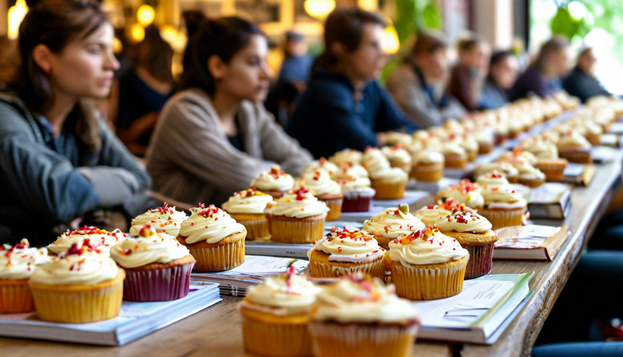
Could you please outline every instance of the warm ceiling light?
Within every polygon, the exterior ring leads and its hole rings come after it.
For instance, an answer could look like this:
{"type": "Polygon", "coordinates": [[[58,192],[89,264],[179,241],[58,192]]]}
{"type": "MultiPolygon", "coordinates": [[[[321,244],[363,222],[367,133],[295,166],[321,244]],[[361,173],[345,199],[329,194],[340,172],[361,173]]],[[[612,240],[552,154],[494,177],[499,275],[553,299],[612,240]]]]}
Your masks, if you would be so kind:
{"type": "Polygon", "coordinates": [[[155,10],[149,5],[142,5],[138,8],[137,13],[137,19],[140,24],[144,27],[146,27],[152,23],[154,21],[155,17],[155,10]]]}
{"type": "Polygon", "coordinates": [[[324,18],[335,9],[336,5],[335,0],[305,0],[304,4],[304,8],[307,13],[311,16],[317,18],[324,18]]]}
{"type": "Polygon", "coordinates": [[[397,53],[400,49],[400,43],[397,32],[394,26],[390,25],[385,28],[381,40],[381,46],[384,51],[388,54],[392,55],[397,53]]]}
{"type": "Polygon", "coordinates": [[[14,6],[11,6],[8,11],[8,31],[7,35],[9,39],[17,39],[19,31],[19,27],[23,19],[28,11],[28,7],[25,2],[25,0],[17,0],[14,6]]]}
{"type": "Polygon", "coordinates": [[[142,25],[138,23],[134,23],[136,24],[131,25],[130,30],[129,28],[130,35],[129,37],[136,43],[140,42],[144,39],[145,35],[145,31],[142,25]]]}

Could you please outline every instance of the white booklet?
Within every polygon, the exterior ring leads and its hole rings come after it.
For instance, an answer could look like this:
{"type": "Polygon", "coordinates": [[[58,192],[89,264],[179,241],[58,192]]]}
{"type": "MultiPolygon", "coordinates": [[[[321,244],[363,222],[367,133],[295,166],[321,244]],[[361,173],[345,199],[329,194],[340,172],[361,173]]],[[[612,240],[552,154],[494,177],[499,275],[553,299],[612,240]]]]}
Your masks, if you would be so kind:
{"type": "Polygon", "coordinates": [[[493,344],[519,311],[519,306],[529,294],[529,289],[528,285],[533,273],[525,274],[494,274],[471,280],[465,280],[462,292],[455,296],[443,299],[427,301],[419,301],[414,303],[420,312],[422,327],[418,335],[418,339],[438,340],[484,344],[493,344]]]}
{"type": "Polygon", "coordinates": [[[123,302],[119,316],[109,320],[94,323],[78,324],[53,323],[40,320],[35,313],[0,315],[0,336],[47,340],[96,345],[121,346],[165,327],[211,306],[221,301],[217,284],[207,284],[205,285],[191,285],[189,293],[186,297],[174,301],[158,302],[123,302]]]}
{"type": "Polygon", "coordinates": [[[291,265],[295,268],[297,273],[301,273],[307,266],[309,262],[306,260],[302,260],[286,258],[280,258],[264,256],[253,256],[247,255],[243,264],[231,270],[220,272],[193,272],[191,275],[191,282],[195,284],[214,283],[218,283],[221,294],[233,296],[245,296],[248,287],[260,283],[268,277],[278,275],[285,272],[287,268],[291,265]]]}

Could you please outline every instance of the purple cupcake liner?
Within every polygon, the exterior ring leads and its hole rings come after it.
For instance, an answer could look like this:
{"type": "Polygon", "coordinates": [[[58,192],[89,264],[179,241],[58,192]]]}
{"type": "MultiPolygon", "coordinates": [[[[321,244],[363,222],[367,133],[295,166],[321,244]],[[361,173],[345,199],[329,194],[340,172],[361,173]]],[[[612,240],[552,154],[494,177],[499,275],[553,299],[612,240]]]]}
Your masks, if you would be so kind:
{"type": "Polygon", "coordinates": [[[372,197],[359,197],[352,199],[345,197],[342,206],[342,212],[369,212],[372,200],[372,197]]]}
{"type": "Polygon", "coordinates": [[[184,297],[189,293],[190,277],[195,261],[184,265],[171,267],[166,269],[162,269],[139,271],[126,271],[126,277],[124,281],[123,294],[123,300],[128,301],[145,302],[168,301],[179,299],[184,297]]]}
{"type": "Polygon", "coordinates": [[[465,275],[465,279],[471,279],[480,277],[486,275],[490,273],[492,268],[492,260],[493,254],[494,244],[491,244],[483,246],[466,246],[465,248],[469,253],[470,257],[467,265],[465,275]]]}

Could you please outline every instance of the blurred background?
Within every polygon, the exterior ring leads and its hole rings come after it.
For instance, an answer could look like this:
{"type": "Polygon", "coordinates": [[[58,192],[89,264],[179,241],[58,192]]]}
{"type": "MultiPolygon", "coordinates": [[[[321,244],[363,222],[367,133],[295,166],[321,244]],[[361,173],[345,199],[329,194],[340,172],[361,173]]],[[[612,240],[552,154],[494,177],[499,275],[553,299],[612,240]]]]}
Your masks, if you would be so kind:
{"type": "MultiPolygon", "coordinates": [[[[623,95],[623,1],[617,0],[363,0],[103,0],[103,5],[109,12],[117,34],[115,51],[122,57],[131,54],[134,46],[143,40],[147,26],[156,25],[163,39],[169,43],[175,52],[172,65],[173,75],[181,73],[181,55],[187,40],[181,14],[187,10],[199,10],[211,17],[236,15],[259,24],[271,41],[270,65],[277,74],[284,57],[283,46],[286,32],[293,30],[302,35],[311,55],[319,53],[322,48],[322,24],[325,17],[337,6],[356,6],[381,13],[391,24],[385,31],[384,48],[392,57],[383,73],[389,73],[419,29],[441,29],[453,42],[473,34],[489,42],[494,49],[510,48],[524,60],[520,61],[525,66],[541,44],[555,33],[569,37],[573,48],[592,47],[599,62],[596,75],[610,92],[623,95]]],[[[8,14],[0,17],[0,69],[8,69],[13,58],[10,39],[15,39],[20,21],[28,10],[24,0],[0,0],[0,12],[8,14]]],[[[0,80],[6,75],[0,70],[0,80]]]]}

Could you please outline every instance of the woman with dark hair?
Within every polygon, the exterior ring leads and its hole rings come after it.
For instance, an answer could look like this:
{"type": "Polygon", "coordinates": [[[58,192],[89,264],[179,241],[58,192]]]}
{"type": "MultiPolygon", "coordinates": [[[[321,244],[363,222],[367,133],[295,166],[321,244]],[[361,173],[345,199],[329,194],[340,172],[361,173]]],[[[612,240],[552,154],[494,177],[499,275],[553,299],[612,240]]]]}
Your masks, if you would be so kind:
{"type": "Polygon", "coordinates": [[[168,99],[172,96],[175,85],[175,81],[172,72],[172,65],[173,51],[169,44],[161,38],[158,28],[152,25],[146,28],[144,40],[139,43],[136,48],[133,68],[123,77],[118,82],[118,111],[116,121],[117,134],[130,151],[139,156],[144,156],[154,127],[160,111],[168,99]]]}
{"type": "Polygon", "coordinates": [[[189,37],[189,41],[183,57],[184,72],[181,78],[181,90],[165,106],[158,121],[147,155],[147,168],[154,180],[154,189],[176,200],[187,203],[206,202],[220,205],[234,192],[248,187],[251,181],[263,171],[269,171],[272,165],[279,164],[286,171],[294,175],[300,174],[305,165],[311,161],[311,156],[294,140],[287,136],[261,104],[268,90],[270,70],[266,61],[268,50],[267,40],[257,27],[241,19],[233,17],[210,20],[194,12],[185,14],[189,37]]]}
{"type": "Polygon", "coordinates": [[[415,130],[414,126],[408,123],[403,114],[395,107],[386,91],[381,87],[377,80],[385,63],[386,57],[380,43],[385,23],[379,15],[367,12],[358,8],[342,8],[332,12],[326,20],[324,37],[325,51],[316,61],[314,70],[307,88],[300,98],[287,125],[286,131],[295,138],[316,157],[327,157],[342,149],[348,148],[363,150],[368,146],[377,146],[379,142],[377,133],[400,129],[415,130]]]}
{"type": "Polygon", "coordinates": [[[484,41],[475,38],[471,38],[459,42],[458,48],[459,56],[459,62],[452,70],[447,88],[447,93],[457,99],[468,111],[475,111],[478,106],[478,99],[484,83],[484,78],[487,72],[489,59],[491,51],[489,45],[484,41]]]}
{"type": "Polygon", "coordinates": [[[602,95],[612,95],[604,87],[596,77],[594,73],[597,59],[592,49],[589,47],[584,49],[579,53],[576,66],[574,67],[569,76],[564,79],[563,84],[563,88],[572,96],[578,97],[583,102],[585,102],[592,97],[602,95]]]}
{"type": "Polygon", "coordinates": [[[441,125],[449,118],[459,119],[465,114],[465,110],[457,100],[445,94],[444,85],[449,69],[447,54],[448,45],[442,34],[433,32],[422,32],[418,34],[410,56],[387,77],[386,85],[388,90],[412,122],[424,128],[441,125]]]}
{"type": "Polygon", "coordinates": [[[114,35],[112,26],[98,2],[86,0],[43,0],[36,3],[29,2],[30,9],[20,26],[18,44],[21,63],[13,83],[0,93],[0,185],[5,190],[0,197],[0,241],[26,237],[36,244],[43,244],[55,235],[54,228],[96,208],[122,206],[137,193],[150,186],[149,176],[136,163],[133,157],[107,128],[95,108],[92,100],[108,97],[114,73],[118,65],[112,50],[114,35]]]}
{"type": "Polygon", "coordinates": [[[519,65],[518,60],[514,54],[510,51],[498,51],[491,56],[489,67],[489,73],[479,99],[479,107],[482,109],[496,109],[505,105],[509,102],[508,97],[508,92],[516,81],[519,69],[519,65]]]}
{"type": "Polygon", "coordinates": [[[561,78],[567,74],[569,70],[568,62],[569,60],[569,42],[566,38],[559,36],[555,36],[542,45],[538,54],[532,63],[524,73],[520,75],[510,92],[510,100],[514,101],[521,98],[525,98],[532,93],[541,97],[551,96],[562,89],[561,78]]]}

